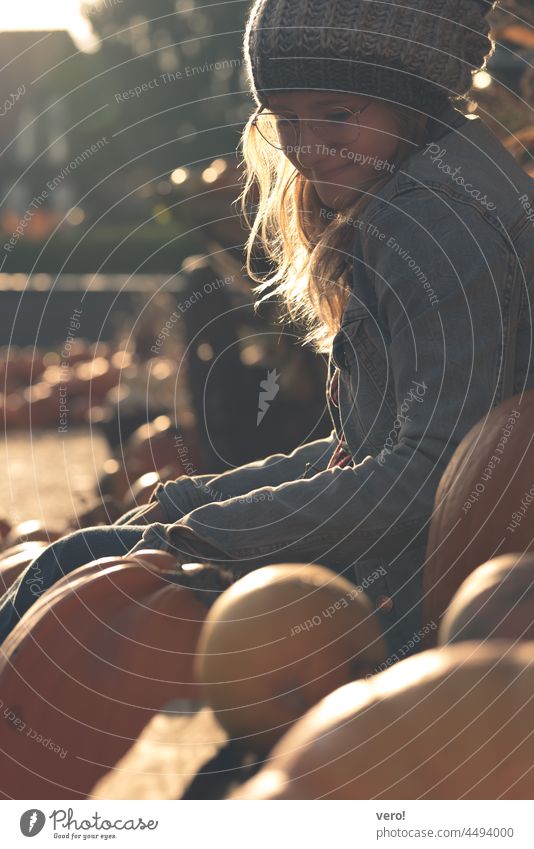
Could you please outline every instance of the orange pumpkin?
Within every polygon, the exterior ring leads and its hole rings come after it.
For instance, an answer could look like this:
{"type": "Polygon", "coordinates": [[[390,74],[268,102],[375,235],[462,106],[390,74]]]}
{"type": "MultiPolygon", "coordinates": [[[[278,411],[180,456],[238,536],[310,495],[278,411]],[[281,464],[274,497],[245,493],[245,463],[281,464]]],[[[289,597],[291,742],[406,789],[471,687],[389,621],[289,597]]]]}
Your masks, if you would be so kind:
{"type": "Polygon", "coordinates": [[[141,426],[129,437],[124,450],[124,462],[130,479],[136,479],[148,473],[169,467],[174,478],[185,474],[185,467],[198,469],[201,465],[201,460],[198,448],[198,436],[194,429],[172,426],[170,418],[162,415],[150,422],[141,426]]]}
{"type": "Polygon", "coordinates": [[[504,555],[491,560],[476,569],[464,582],[453,598],[444,616],[439,630],[438,641],[441,645],[468,640],[506,639],[515,640],[534,640],[534,553],[504,555]]]}
{"type": "Polygon", "coordinates": [[[83,528],[93,527],[99,525],[109,525],[114,523],[126,512],[121,502],[117,501],[112,495],[105,495],[101,499],[93,501],[91,506],[86,506],[81,510],[77,510],[70,518],[67,524],[67,528],[71,530],[77,530],[83,528]]]}
{"type": "MultiPolygon", "coordinates": [[[[532,473],[534,466],[534,442],[532,438],[534,423],[534,391],[512,397],[494,409],[468,432],[454,453],[439,484],[435,498],[435,508],[429,534],[423,585],[423,621],[438,624],[453,596],[466,577],[476,568],[497,555],[534,549],[534,536],[532,532],[532,517],[528,515],[528,502],[534,500],[532,473]]],[[[437,630],[429,633],[427,648],[435,641],[437,630]]]]}
{"type": "Polygon", "coordinates": [[[365,682],[353,682],[332,693],[309,711],[273,749],[264,768],[233,796],[242,799],[532,799],[534,791],[534,715],[531,708],[534,689],[533,642],[512,647],[498,640],[487,644],[469,643],[424,652],[406,659],[365,682]]]}
{"type": "Polygon", "coordinates": [[[11,523],[8,519],[4,517],[0,517],[0,545],[3,546],[8,535],[12,527],[11,523]]]}
{"type": "Polygon", "coordinates": [[[206,608],[193,591],[177,583],[188,578],[185,568],[180,576],[172,556],[161,552],[140,552],[123,559],[105,558],[72,571],[43,595],[24,616],[4,642],[0,671],[0,689],[5,710],[0,716],[0,790],[10,798],[84,798],[94,784],[125,752],[152,716],[173,698],[196,699],[200,693],[192,672],[194,651],[206,608]]]}
{"type": "Polygon", "coordinates": [[[46,547],[46,543],[38,541],[23,543],[9,548],[2,552],[0,559],[0,595],[8,590],[23,571],[46,547]]]}
{"type": "Polygon", "coordinates": [[[79,395],[90,396],[94,399],[103,397],[110,389],[118,384],[120,379],[120,369],[115,366],[104,356],[95,356],[95,358],[89,361],[80,362],[74,366],[72,378],[70,382],[70,390],[73,395],[79,395]]]}
{"type": "Polygon", "coordinates": [[[347,580],[323,566],[293,563],[265,567],[254,571],[235,583],[216,600],[208,615],[200,637],[195,664],[199,681],[203,684],[207,699],[221,724],[233,738],[258,751],[268,750],[290,724],[327,693],[346,682],[372,672],[388,655],[381,630],[370,603],[361,590],[347,580]]]}
{"type": "Polygon", "coordinates": [[[157,471],[147,472],[132,483],[131,487],[123,494],[123,500],[125,511],[131,509],[136,506],[142,506],[149,503],[150,498],[155,488],[161,480],[165,481],[171,479],[174,475],[174,471],[172,467],[165,467],[161,472],[157,471]]]}
{"type": "Polygon", "coordinates": [[[47,528],[38,520],[32,520],[30,519],[15,526],[11,530],[6,540],[6,544],[10,547],[24,543],[37,541],[49,544],[59,539],[63,535],[59,529],[51,529],[47,528]]]}

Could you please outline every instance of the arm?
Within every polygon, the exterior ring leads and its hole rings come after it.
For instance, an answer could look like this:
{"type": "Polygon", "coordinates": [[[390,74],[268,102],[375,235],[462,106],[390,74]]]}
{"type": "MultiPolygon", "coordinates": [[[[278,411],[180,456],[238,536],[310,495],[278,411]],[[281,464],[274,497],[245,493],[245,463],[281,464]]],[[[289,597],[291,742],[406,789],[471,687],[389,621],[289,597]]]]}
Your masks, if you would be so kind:
{"type": "Polygon", "coordinates": [[[152,511],[143,511],[143,521],[153,521],[170,522],[176,521],[195,508],[214,502],[245,494],[252,490],[262,486],[275,486],[299,477],[305,473],[308,463],[316,469],[322,469],[326,467],[337,443],[337,437],[334,428],[328,437],[313,441],[299,447],[288,455],[278,453],[261,460],[252,462],[216,475],[209,474],[190,476],[184,475],[173,481],[158,484],[151,497],[152,511]]]}
{"type": "Polygon", "coordinates": [[[217,548],[227,560],[247,569],[271,563],[295,560],[318,561],[339,570],[364,557],[392,557],[404,548],[425,543],[436,489],[450,457],[467,431],[494,406],[500,358],[500,336],[502,321],[501,290],[509,274],[510,258],[504,241],[472,205],[458,203],[452,208],[448,196],[438,200],[429,190],[418,189],[412,203],[378,210],[374,223],[387,237],[384,242],[369,236],[364,248],[365,266],[373,277],[379,313],[388,329],[391,341],[389,349],[398,412],[415,379],[426,388],[422,402],[412,404],[408,415],[403,416],[397,442],[389,454],[367,457],[355,467],[325,469],[309,478],[255,488],[245,499],[236,497],[194,509],[173,527],[153,526],[145,532],[145,543],[179,551],[184,527],[201,541],[217,548]],[[408,254],[427,274],[438,300],[437,306],[430,302],[428,291],[405,260],[408,254]],[[391,236],[402,250],[392,250],[386,243],[391,236]]]}

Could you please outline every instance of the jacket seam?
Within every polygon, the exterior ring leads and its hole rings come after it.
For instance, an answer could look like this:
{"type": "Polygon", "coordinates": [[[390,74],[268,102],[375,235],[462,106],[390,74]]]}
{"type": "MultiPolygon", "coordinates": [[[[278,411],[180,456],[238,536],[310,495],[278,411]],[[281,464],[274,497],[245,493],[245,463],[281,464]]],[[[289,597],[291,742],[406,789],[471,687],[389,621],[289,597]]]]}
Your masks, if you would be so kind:
{"type": "Polygon", "coordinates": [[[376,223],[376,219],[385,207],[386,214],[395,212],[392,202],[409,194],[415,192],[429,190],[433,193],[449,197],[463,206],[468,207],[476,212],[480,219],[490,226],[498,235],[505,245],[506,249],[509,250],[505,236],[497,218],[475,201],[463,196],[454,189],[442,182],[434,181],[426,181],[425,183],[409,184],[395,192],[389,197],[387,203],[381,203],[373,213],[369,220],[369,224],[376,223]]]}

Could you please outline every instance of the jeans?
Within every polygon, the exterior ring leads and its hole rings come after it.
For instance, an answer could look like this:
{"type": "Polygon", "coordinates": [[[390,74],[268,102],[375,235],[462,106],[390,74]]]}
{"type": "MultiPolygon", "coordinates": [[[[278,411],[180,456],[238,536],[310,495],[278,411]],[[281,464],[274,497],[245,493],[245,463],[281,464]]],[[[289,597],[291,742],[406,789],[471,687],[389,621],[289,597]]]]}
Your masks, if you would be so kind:
{"type": "Polygon", "coordinates": [[[102,557],[119,556],[127,553],[138,543],[147,527],[146,525],[128,525],[127,522],[141,509],[137,506],[126,513],[113,525],[92,527],[72,532],[46,547],[29,565],[0,600],[0,644],[4,640],[30,606],[49,588],[64,575],[85,564],[102,557]]]}

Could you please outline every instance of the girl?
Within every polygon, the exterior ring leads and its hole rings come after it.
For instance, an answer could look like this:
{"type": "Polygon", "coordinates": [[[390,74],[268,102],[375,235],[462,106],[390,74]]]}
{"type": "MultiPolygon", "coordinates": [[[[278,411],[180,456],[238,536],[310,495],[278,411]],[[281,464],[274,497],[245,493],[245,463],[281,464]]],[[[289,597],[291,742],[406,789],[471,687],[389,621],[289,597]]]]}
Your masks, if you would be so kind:
{"type": "Polygon", "coordinates": [[[472,73],[482,68],[494,47],[485,15],[494,4],[476,0],[446,0],[438,6],[430,0],[319,3],[314,0],[256,0],[247,20],[244,51],[250,86],[258,106],[243,134],[243,152],[248,176],[242,197],[245,214],[253,188],[259,191],[247,249],[247,267],[251,276],[253,247],[260,239],[276,270],[257,287],[281,296],[288,316],[303,323],[305,341],[329,356],[327,396],[333,427],[330,436],[218,475],[185,476],[158,486],[147,509],[128,513],[114,526],[79,531],[46,548],[2,601],[0,637],[4,637],[35,598],[65,572],[94,558],[149,547],[172,550],[182,562],[207,558],[241,573],[274,562],[319,562],[351,577],[373,600],[391,648],[391,662],[416,651],[423,632],[437,625],[421,621],[421,583],[426,541],[436,488],[454,450],[469,428],[510,395],[534,386],[530,354],[534,261],[533,234],[520,197],[534,198],[533,183],[479,117],[466,116],[461,109],[472,83],[472,73]]]}

